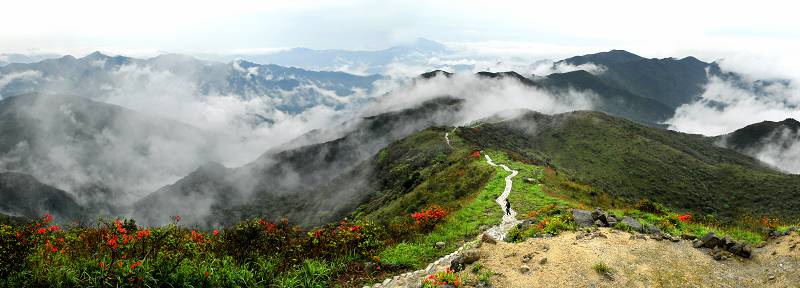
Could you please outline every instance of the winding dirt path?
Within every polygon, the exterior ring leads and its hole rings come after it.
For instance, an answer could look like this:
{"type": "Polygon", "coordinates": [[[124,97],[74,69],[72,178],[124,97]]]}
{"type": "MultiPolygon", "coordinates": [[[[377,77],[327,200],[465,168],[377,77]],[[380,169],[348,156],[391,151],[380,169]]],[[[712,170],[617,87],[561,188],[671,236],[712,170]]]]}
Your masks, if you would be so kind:
{"type": "Polygon", "coordinates": [[[511,191],[513,183],[511,179],[518,174],[518,171],[514,170],[503,164],[495,164],[488,155],[484,155],[488,164],[495,167],[499,166],[511,174],[505,177],[505,187],[503,192],[496,200],[502,211],[504,212],[501,224],[491,227],[487,232],[489,235],[498,240],[504,240],[509,230],[521,222],[520,220],[516,219],[517,212],[510,208],[510,213],[505,213],[505,202],[511,191]]]}
{"type": "MultiPolygon", "coordinates": [[[[383,282],[374,284],[373,286],[363,286],[366,287],[417,287],[421,285],[421,281],[426,275],[443,271],[450,266],[451,261],[460,255],[462,251],[468,249],[470,245],[474,245],[474,243],[466,243],[453,252],[436,260],[423,269],[398,275],[391,278],[386,278],[383,282]]],[[[506,213],[505,208],[505,202],[511,191],[513,183],[511,179],[518,174],[518,171],[514,170],[503,164],[496,164],[488,155],[484,155],[487,163],[492,166],[502,168],[506,171],[511,173],[505,177],[505,186],[503,192],[495,201],[503,212],[502,223],[489,228],[485,233],[500,241],[504,241],[505,237],[509,230],[522,221],[516,219],[517,212],[510,208],[510,213],[506,213]]],[[[448,146],[452,148],[450,141],[449,132],[445,134],[445,140],[448,146]]]]}

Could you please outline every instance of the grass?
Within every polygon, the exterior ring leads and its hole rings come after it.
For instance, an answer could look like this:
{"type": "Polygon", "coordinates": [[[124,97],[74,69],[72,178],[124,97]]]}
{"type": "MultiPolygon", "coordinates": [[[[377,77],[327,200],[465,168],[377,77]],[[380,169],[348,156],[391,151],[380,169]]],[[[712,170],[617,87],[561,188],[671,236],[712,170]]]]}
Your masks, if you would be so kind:
{"type": "Polygon", "coordinates": [[[600,261],[598,262],[597,262],[592,265],[592,269],[599,274],[604,276],[608,275],[613,274],[614,270],[608,265],[601,261],[600,261]]]}
{"type": "Polygon", "coordinates": [[[629,205],[643,198],[649,198],[681,212],[691,212],[697,215],[713,214],[723,222],[735,224],[741,214],[751,213],[758,217],[764,216],[777,217],[792,222],[800,222],[800,190],[796,189],[800,183],[800,176],[781,173],[765,167],[753,158],[714,145],[714,139],[648,127],[600,113],[588,112],[575,112],[552,116],[530,113],[515,119],[493,124],[484,124],[477,129],[459,128],[459,136],[487,149],[507,152],[516,160],[554,169],[558,176],[565,174],[567,179],[583,186],[565,182],[566,188],[579,191],[587,188],[594,203],[579,199],[583,203],[612,208],[629,205]],[[605,203],[602,192],[612,196],[605,203]],[[537,127],[533,133],[525,127],[537,127]]]}
{"type": "Polygon", "coordinates": [[[499,196],[504,186],[504,178],[508,173],[497,167],[494,175],[474,199],[468,199],[463,207],[447,217],[445,221],[439,225],[431,232],[411,240],[400,243],[381,252],[379,256],[384,263],[417,268],[422,268],[430,262],[448,253],[458,247],[458,242],[477,235],[480,231],[480,226],[489,226],[499,224],[503,212],[494,200],[499,196]],[[445,249],[439,249],[434,246],[438,242],[446,242],[445,249]]]}

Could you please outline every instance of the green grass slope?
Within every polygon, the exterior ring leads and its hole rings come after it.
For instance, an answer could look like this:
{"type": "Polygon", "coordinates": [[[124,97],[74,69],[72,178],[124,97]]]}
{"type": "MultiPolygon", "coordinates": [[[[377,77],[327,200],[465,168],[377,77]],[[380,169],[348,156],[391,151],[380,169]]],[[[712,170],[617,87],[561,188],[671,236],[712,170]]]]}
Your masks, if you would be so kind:
{"type": "Polygon", "coordinates": [[[578,182],[588,184],[592,189],[629,203],[645,198],[663,203],[675,209],[703,214],[712,214],[727,220],[735,220],[745,215],[761,216],[765,215],[793,219],[800,217],[800,176],[784,174],[763,166],[756,159],[714,145],[714,139],[653,128],[597,112],[576,112],[549,116],[531,112],[504,122],[459,129],[460,136],[484,149],[494,149],[508,152],[520,161],[553,166],[578,182]]]}

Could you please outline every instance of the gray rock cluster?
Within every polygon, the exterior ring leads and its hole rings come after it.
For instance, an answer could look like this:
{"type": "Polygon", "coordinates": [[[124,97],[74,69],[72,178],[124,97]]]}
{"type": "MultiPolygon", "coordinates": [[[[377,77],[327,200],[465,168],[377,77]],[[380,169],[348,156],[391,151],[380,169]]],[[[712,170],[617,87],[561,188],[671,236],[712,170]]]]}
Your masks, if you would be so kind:
{"type": "Polygon", "coordinates": [[[742,241],[736,241],[727,236],[723,238],[718,236],[713,232],[707,234],[700,239],[695,239],[693,242],[693,247],[698,248],[707,248],[711,249],[710,254],[717,260],[724,260],[731,257],[732,254],[744,258],[750,258],[752,255],[752,247],[748,244],[742,241]]]}

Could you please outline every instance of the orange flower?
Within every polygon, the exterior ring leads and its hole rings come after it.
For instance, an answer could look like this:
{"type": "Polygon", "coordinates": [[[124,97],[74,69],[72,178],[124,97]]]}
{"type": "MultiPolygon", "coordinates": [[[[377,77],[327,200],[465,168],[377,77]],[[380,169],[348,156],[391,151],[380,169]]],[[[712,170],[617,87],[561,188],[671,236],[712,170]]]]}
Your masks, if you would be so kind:
{"type": "Polygon", "coordinates": [[[102,262],[99,262],[99,266],[102,268],[106,267],[105,266],[104,262],[100,261],[102,262]]]}
{"type": "Polygon", "coordinates": [[[135,263],[131,264],[130,268],[133,269],[139,266],[141,266],[142,262],[141,264],[141,261],[136,261],[135,263]]]}
{"type": "Polygon", "coordinates": [[[682,215],[677,216],[678,220],[682,222],[687,223],[691,221],[692,219],[692,215],[687,213],[688,214],[682,215]]]}

